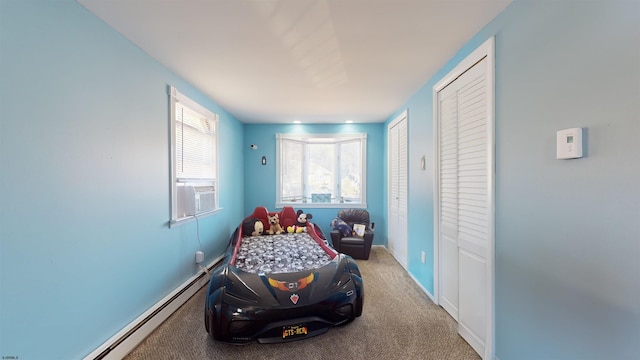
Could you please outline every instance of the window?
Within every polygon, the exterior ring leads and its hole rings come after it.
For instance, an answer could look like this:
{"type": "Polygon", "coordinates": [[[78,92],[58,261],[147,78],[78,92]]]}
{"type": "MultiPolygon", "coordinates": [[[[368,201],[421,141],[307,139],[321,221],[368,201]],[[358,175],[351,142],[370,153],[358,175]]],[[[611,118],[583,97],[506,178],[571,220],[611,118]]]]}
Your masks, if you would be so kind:
{"type": "Polygon", "coordinates": [[[277,134],[277,192],[276,207],[287,205],[303,204],[307,207],[366,207],[366,134],[333,134],[327,135],[305,134],[277,134]]]}
{"type": "Polygon", "coordinates": [[[218,168],[217,155],[218,133],[217,129],[218,121],[218,116],[179,92],[174,88],[170,86],[171,150],[171,224],[192,218],[196,215],[205,215],[215,212],[218,208],[218,168]]]}

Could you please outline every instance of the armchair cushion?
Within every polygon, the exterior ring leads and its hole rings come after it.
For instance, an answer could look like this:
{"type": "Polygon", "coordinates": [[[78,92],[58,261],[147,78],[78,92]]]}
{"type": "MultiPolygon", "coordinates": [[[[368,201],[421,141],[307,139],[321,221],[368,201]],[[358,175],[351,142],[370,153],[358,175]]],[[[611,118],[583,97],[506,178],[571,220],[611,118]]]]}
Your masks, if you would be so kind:
{"type": "Polygon", "coordinates": [[[358,245],[363,246],[365,243],[364,237],[353,236],[349,236],[347,237],[343,237],[340,239],[341,245],[358,245]]]}

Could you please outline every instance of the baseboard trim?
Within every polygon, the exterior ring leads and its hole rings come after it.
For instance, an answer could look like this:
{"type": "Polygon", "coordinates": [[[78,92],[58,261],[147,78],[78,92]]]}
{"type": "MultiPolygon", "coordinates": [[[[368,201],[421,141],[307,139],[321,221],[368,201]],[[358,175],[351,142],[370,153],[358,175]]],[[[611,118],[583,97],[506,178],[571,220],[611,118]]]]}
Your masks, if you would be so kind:
{"type": "MultiPolygon", "coordinates": [[[[410,273],[408,269],[400,264],[404,269],[409,276],[420,289],[428,296],[431,301],[437,304],[437,303],[434,299],[434,297],[417,279],[410,273]]],[[[388,250],[386,246],[382,245],[374,245],[371,247],[375,247],[384,248],[388,253],[388,250]]]]}
{"type": "MultiPolygon", "coordinates": [[[[83,358],[83,360],[118,360],[123,358],[128,354],[172,314],[201,288],[208,283],[209,278],[204,271],[200,271],[162,299],[130,323],[92,352],[83,358]]],[[[209,270],[213,269],[217,263],[221,261],[224,256],[220,256],[206,266],[209,270]]]]}
{"type": "Polygon", "coordinates": [[[427,296],[432,302],[436,303],[434,299],[434,296],[417,280],[408,270],[407,272],[411,278],[415,283],[427,296]]]}

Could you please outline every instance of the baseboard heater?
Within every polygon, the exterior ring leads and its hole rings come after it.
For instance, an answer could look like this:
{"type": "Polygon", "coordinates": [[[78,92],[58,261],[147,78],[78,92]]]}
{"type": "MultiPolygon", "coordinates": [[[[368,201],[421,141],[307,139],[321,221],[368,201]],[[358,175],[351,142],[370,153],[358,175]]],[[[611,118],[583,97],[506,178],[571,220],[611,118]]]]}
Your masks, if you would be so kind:
{"type": "MultiPolygon", "coordinates": [[[[122,359],[169,317],[173,313],[199,290],[209,282],[205,272],[201,271],[188,280],[153,306],[91,353],[84,357],[83,360],[101,360],[122,359]]],[[[216,267],[224,256],[220,256],[208,265],[206,269],[211,270],[216,267]]]]}

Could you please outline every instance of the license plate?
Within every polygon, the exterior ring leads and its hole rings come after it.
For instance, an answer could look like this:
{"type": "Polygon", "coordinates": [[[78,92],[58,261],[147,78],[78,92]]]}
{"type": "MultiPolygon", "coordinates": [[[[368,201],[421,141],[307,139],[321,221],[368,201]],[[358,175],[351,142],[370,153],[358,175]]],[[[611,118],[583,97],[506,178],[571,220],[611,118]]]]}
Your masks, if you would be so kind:
{"type": "Polygon", "coordinates": [[[284,339],[296,337],[302,337],[307,335],[308,333],[308,329],[306,326],[300,325],[295,325],[291,326],[287,326],[283,327],[282,338],[284,339]]]}

